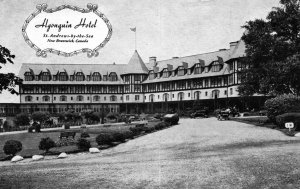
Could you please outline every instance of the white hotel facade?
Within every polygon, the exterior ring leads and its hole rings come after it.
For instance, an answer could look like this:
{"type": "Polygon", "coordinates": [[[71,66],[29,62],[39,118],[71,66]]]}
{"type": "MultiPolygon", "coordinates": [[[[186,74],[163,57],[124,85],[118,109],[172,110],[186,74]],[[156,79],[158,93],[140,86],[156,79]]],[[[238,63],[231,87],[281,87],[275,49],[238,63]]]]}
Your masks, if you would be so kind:
{"type": "MultiPolygon", "coordinates": [[[[174,57],[171,59],[158,61],[155,57],[150,57],[148,63],[144,63],[136,50],[127,64],[31,64],[23,63],[18,76],[24,79],[23,85],[20,88],[20,111],[30,113],[36,111],[62,112],[72,109],[78,112],[89,109],[99,112],[103,110],[113,112],[136,113],[146,112],[144,113],[185,110],[192,107],[194,101],[199,101],[205,106],[209,107],[211,110],[228,106],[237,106],[240,108],[245,108],[245,102],[239,95],[237,88],[241,81],[239,71],[247,66],[240,61],[245,55],[245,45],[243,41],[231,42],[229,49],[220,49],[219,51],[182,57],[174,57]]],[[[252,97],[251,105],[254,107],[260,106],[264,102],[258,97],[252,97]]]]}

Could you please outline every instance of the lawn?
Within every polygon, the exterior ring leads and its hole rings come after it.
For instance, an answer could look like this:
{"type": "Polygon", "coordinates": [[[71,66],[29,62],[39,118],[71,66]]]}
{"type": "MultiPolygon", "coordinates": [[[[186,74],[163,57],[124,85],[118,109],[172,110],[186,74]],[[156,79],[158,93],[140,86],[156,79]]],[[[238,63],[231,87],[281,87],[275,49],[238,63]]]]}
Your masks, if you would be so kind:
{"type": "MultiPolygon", "coordinates": [[[[18,134],[4,135],[0,136],[0,160],[8,156],[2,150],[4,145],[7,140],[17,140],[21,142],[23,146],[22,151],[18,154],[24,157],[30,157],[37,154],[41,154],[44,152],[38,149],[41,138],[49,137],[56,142],[60,140],[59,138],[60,134],[63,130],[59,130],[43,131],[43,129],[41,133],[22,133],[18,134]]],[[[128,131],[130,127],[135,127],[134,123],[129,125],[120,125],[102,126],[98,126],[85,128],[67,129],[70,131],[76,132],[75,141],[79,140],[81,132],[86,132],[91,136],[87,139],[91,142],[92,147],[97,147],[97,144],[95,140],[98,134],[103,133],[119,132],[123,132],[128,131]]],[[[69,152],[69,153],[77,151],[77,147],[74,143],[74,145],[65,146],[52,148],[51,151],[56,153],[65,152],[69,152]]],[[[159,122],[149,122],[147,127],[155,127],[153,126],[159,122]]]]}

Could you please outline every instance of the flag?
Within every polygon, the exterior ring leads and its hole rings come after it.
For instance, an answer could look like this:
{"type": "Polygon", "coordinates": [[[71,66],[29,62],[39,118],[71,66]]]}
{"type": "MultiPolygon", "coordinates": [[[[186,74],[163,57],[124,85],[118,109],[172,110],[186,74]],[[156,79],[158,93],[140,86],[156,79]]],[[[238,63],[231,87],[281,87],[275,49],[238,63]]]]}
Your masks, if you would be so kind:
{"type": "Polygon", "coordinates": [[[218,56],[217,55],[218,61],[220,64],[224,64],[223,58],[218,56]]]}
{"type": "Polygon", "coordinates": [[[131,31],[136,32],[136,27],[132,28],[130,28],[131,31]]]}

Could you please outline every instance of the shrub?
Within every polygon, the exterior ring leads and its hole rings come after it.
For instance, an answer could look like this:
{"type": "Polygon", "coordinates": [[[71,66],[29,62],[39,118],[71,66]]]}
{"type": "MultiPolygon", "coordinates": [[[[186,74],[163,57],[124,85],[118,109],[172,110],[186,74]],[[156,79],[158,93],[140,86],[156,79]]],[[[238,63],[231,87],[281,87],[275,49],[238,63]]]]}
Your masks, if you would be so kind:
{"type": "Polygon", "coordinates": [[[56,146],[55,142],[50,138],[48,137],[44,138],[42,138],[39,144],[39,149],[42,150],[43,150],[47,153],[49,150],[50,149],[56,146]]]}
{"type": "Polygon", "coordinates": [[[34,121],[40,122],[42,124],[48,120],[49,120],[50,116],[49,112],[45,112],[39,111],[38,112],[34,112],[31,116],[31,117],[33,120],[34,121]]]}
{"type": "Polygon", "coordinates": [[[30,121],[29,117],[28,115],[24,113],[19,113],[21,114],[16,115],[15,120],[16,125],[21,126],[29,125],[30,121]]]}
{"type": "Polygon", "coordinates": [[[3,150],[5,154],[15,156],[15,154],[16,154],[22,150],[22,143],[20,141],[14,140],[8,140],[10,141],[6,141],[6,143],[4,145],[3,150]]]}
{"type": "Polygon", "coordinates": [[[276,120],[277,126],[279,126],[281,128],[285,128],[285,123],[288,122],[293,122],[294,124],[294,128],[297,132],[298,131],[300,130],[300,113],[287,113],[280,115],[276,116],[276,120]]]}
{"type": "Polygon", "coordinates": [[[143,130],[144,132],[143,127],[131,127],[130,130],[134,135],[139,135],[143,130]]]}
{"type": "Polygon", "coordinates": [[[113,140],[115,142],[125,142],[126,137],[125,136],[124,134],[119,132],[116,132],[112,134],[113,140]]]}
{"type": "Polygon", "coordinates": [[[134,137],[134,133],[131,131],[126,131],[122,134],[124,134],[125,139],[132,139],[134,137]]]}
{"type": "Polygon", "coordinates": [[[267,110],[267,115],[270,120],[274,123],[276,123],[276,116],[279,115],[290,112],[298,112],[300,109],[300,98],[293,95],[281,95],[274,98],[270,99],[269,99],[265,102],[265,106],[267,110]]]}
{"type": "Polygon", "coordinates": [[[166,126],[167,128],[167,123],[163,122],[161,122],[159,123],[154,126],[155,130],[160,130],[165,128],[166,126]]]}
{"type": "Polygon", "coordinates": [[[85,151],[89,150],[89,149],[91,146],[90,141],[88,141],[88,140],[83,138],[79,138],[76,144],[78,148],[79,149],[85,151]]]}
{"type": "Polygon", "coordinates": [[[12,127],[9,123],[8,121],[4,121],[3,126],[4,131],[9,131],[13,128],[12,127]]]}
{"type": "Polygon", "coordinates": [[[164,122],[168,123],[170,125],[174,125],[178,124],[179,118],[178,114],[167,114],[167,115],[163,117],[164,122]]]}
{"type": "Polygon", "coordinates": [[[99,134],[96,138],[96,141],[98,145],[109,145],[113,142],[113,138],[112,134],[104,133],[99,134]]]}
{"type": "Polygon", "coordinates": [[[116,119],[121,116],[118,115],[120,114],[109,112],[111,113],[108,113],[106,117],[109,119],[116,119]]]}
{"type": "Polygon", "coordinates": [[[82,132],[80,137],[83,138],[89,138],[90,136],[87,132],[83,132],[83,134],[82,132]]]}

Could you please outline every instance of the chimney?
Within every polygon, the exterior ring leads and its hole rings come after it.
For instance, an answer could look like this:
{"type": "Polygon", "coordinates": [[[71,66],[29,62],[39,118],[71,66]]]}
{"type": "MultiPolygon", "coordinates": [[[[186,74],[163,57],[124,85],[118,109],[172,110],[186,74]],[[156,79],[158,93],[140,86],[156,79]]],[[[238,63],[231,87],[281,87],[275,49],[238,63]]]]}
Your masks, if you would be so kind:
{"type": "Polygon", "coordinates": [[[230,50],[232,51],[237,45],[239,41],[235,41],[237,42],[230,42],[230,50]]]}
{"type": "Polygon", "coordinates": [[[149,57],[149,64],[153,65],[151,66],[156,66],[156,58],[154,55],[153,57],[149,57]]]}

